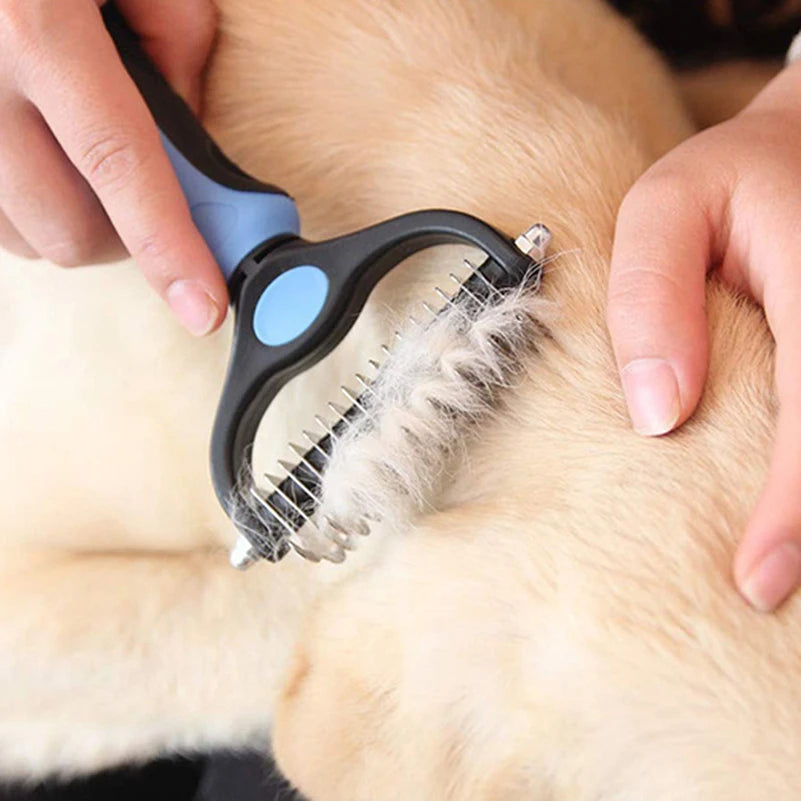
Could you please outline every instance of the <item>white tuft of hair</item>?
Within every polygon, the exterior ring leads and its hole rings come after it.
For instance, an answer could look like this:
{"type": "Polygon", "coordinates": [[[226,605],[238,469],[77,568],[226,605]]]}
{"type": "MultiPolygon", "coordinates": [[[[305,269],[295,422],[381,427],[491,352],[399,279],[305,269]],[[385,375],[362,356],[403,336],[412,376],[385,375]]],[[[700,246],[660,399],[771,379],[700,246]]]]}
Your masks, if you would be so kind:
{"type": "Polygon", "coordinates": [[[531,349],[543,332],[542,318],[547,302],[536,297],[532,289],[519,288],[495,294],[489,303],[479,306],[470,296],[451,304],[426,325],[414,326],[404,333],[384,363],[374,383],[358,399],[362,410],[335,440],[329,464],[323,476],[321,504],[317,516],[317,530],[306,527],[302,533],[303,550],[319,557],[330,556],[333,548],[344,551],[355,548],[358,536],[369,533],[370,522],[380,520],[395,530],[411,523],[422,513],[433,510],[456,458],[480,429],[481,422],[496,411],[502,390],[512,383],[521,366],[521,355],[531,349]]]}

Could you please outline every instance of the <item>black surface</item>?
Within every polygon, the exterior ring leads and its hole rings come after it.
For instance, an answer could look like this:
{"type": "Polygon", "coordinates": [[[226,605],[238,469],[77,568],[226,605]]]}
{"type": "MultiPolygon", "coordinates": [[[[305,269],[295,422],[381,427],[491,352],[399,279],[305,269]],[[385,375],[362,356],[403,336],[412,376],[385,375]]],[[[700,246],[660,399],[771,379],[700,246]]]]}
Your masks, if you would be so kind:
{"type": "Polygon", "coordinates": [[[179,758],[158,760],[141,766],[133,766],[102,772],[89,777],[66,782],[50,782],[27,786],[19,785],[0,787],[0,801],[304,801],[279,774],[273,763],[260,754],[221,754],[197,759],[179,758]]]}
{"type": "Polygon", "coordinates": [[[723,0],[714,5],[726,13],[713,13],[713,4],[704,0],[610,0],[611,4],[631,18],[648,38],[680,66],[691,66],[722,58],[782,58],[792,39],[801,27],[801,13],[787,0],[723,0]]]}

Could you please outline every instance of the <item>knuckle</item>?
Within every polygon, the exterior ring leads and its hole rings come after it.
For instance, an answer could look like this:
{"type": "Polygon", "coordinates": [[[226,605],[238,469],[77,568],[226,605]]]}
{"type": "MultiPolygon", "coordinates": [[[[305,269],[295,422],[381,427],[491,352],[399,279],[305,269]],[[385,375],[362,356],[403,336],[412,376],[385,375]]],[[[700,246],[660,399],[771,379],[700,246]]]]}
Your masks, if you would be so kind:
{"type": "Polygon", "coordinates": [[[217,27],[218,20],[217,11],[213,3],[209,2],[201,2],[193,6],[192,11],[192,36],[196,44],[201,47],[210,47],[214,38],[217,27]]]}
{"type": "Polygon", "coordinates": [[[673,277],[657,269],[637,268],[620,273],[610,282],[606,312],[607,326],[616,331],[635,329],[642,323],[657,317],[661,319],[669,318],[672,312],[679,308],[685,293],[673,277]]]}
{"type": "Polygon", "coordinates": [[[656,206],[660,208],[675,207],[686,202],[692,191],[690,180],[684,171],[665,165],[658,164],[646,173],[630,188],[623,201],[620,213],[627,215],[635,212],[650,211],[656,206]]]}
{"type": "Polygon", "coordinates": [[[91,251],[86,243],[72,240],[59,240],[38,245],[42,257],[60,267],[71,268],[80,266],[90,260],[91,251]]]}
{"type": "Polygon", "coordinates": [[[51,32],[60,28],[58,22],[62,11],[60,3],[45,2],[47,0],[0,0],[0,56],[7,55],[13,73],[19,72],[22,67],[22,62],[26,62],[29,69],[35,61],[41,60],[42,53],[47,51],[42,47],[51,32]]]}
{"type": "Polygon", "coordinates": [[[67,268],[79,267],[94,262],[99,255],[108,247],[109,232],[100,226],[93,224],[92,220],[88,219],[75,222],[60,235],[38,242],[37,249],[42,257],[56,265],[67,268]]]}
{"type": "Polygon", "coordinates": [[[159,285],[167,285],[177,278],[176,265],[181,262],[174,257],[173,250],[164,236],[154,231],[140,238],[130,246],[130,254],[146,273],[151,281],[159,285]]]}
{"type": "Polygon", "coordinates": [[[22,258],[29,259],[36,259],[40,255],[28,245],[21,237],[15,236],[9,236],[4,234],[0,234],[0,249],[22,258]]]}
{"type": "Polygon", "coordinates": [[[22,0],[0,0],[0,41],[8,45],[18,44],[29,41],[31,37],[31,9],[36,3],[27,4],[22,0]]]}
{"type": "Polygon", "coordinates": [[[86,138],[87,144],[79,153],[77,166],[95,190],[115,189],[128,183],[135,175],[142,165],[143,157],[136,144],[136,136],[130,132],[118,128],[94,133],[86,138]]]}
{"type": "Polygon", "coordinates": [[[212,46],[217,29],[218,17],[215,5],[207,0],[190,0],[190,2],[176,3],[170,9],[170,20],[175,31],[180,31],[180,39],[176,38],[176,43],[184,52],[201,53],[204,57],[212,46]]]}

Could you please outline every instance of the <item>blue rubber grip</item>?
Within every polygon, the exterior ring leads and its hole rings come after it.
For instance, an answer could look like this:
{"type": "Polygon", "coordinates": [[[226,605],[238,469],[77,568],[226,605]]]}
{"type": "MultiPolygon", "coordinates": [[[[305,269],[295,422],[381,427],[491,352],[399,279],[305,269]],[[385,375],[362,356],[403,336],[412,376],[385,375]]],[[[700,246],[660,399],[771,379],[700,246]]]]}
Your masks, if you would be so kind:
{"type": "Polygon", "coordinates": [[[257,339],[264,345],[275,347],[291,342],[309,328],[322,311],[329,292],[329,279],[319,267],[312,265],[299,265],[291,268],[272,281],[263,291],[255,307],[252,324],[257,339]]]}
{"type": "Polygon", "coordinates": [[[239,190],[219,184],[193,166],[162,132],[162,142],[187,200],[193,220],[204,238],[227,280],[245,257],[257,246],[277,236],[299,234],[300,223],[296,205],[287,194],[239,190]]]}

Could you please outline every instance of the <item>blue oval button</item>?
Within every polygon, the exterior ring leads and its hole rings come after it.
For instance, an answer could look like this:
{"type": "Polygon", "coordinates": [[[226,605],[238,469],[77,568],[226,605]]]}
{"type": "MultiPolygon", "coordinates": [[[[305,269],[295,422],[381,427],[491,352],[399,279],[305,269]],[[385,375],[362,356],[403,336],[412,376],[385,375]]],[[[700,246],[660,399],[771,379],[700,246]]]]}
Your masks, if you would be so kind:
{"type": "Polygon", "coordinates": [[[292,268],[275,279],[263,292],[256,305],[253,320],[253,328],[256,336],[264,345],[275,346],[286,344],[307,330],[320,313],[327,297],[329,282],[324,272],[316,266],[305,265],[292,268]]]}

